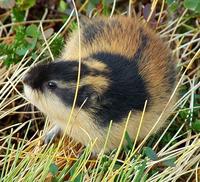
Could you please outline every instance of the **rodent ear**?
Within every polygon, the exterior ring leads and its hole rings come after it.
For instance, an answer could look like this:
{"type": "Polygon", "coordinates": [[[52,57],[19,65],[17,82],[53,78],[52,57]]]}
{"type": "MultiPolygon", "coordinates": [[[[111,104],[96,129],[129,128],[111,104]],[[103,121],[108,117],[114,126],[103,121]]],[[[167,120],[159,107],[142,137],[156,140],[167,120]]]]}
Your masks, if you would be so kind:
{"type": "Polygon", "coordinates": [[[85,101],[86,98],[88,100],[85,102],[95,103],[99,101],[100,99],[100,97],[97,92],[96,92],[92,89],[91,88],[89,85],[87,85],[83,86],[81,89],[80,87],[79,94],[79,98],[82,102],[85,101]]]}

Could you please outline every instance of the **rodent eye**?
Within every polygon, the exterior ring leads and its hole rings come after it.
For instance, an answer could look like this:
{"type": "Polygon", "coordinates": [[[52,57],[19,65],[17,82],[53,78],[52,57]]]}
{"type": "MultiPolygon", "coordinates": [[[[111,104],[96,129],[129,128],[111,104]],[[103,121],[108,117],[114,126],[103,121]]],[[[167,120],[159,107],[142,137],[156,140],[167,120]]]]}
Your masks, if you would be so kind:
{"type": "Polygon", "coordinates": [[[49,89],[53,89],[57,88],[57,86],[55,82],[49,81],[47,84],[49,89]]]}

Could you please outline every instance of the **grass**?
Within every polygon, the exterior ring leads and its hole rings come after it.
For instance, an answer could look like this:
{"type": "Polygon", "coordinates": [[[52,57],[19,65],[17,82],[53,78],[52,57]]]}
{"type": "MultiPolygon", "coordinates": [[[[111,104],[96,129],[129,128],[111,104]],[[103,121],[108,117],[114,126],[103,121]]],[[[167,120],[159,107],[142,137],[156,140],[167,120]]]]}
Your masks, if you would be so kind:
{"type": "MultiPolygon", "coordinates": [[[[34,23],[40,33],[40,39],[38,36],[35,46],[30,49],[25,46],[25,50],[22,55],[18,55],[19,61],[15,64],[5,64],[5,55],[1,55],[0,78],[0,120],[1,124],[0,129],[0,177],[1,181],[102,181],[132,181],[136,182],[145,181],[192,181],[192,182],[200,180],[200,117],[199,113],[200,103],[200,71],[200,67],[199,63],[200,55],[200,32],[198,18],[198,14],[185,8],[181,3],[176,12],[170,9],[171,4],[166,4],[163,0],[160,5],[157,0],[152,1],[152,8],[149,14],[148,19],[153,27],[169,44],[178,60],[179,80],[177,87],[180,93],[180,98],[174,106],[172,114],[164,131],[153,136],[148,137],[142,142],[136,145],[136,140],[132,142],[124,130],[124,138],[129,144],[125,147],[120,147],[109,154],[104,154],[103,150],[97,157],[91,157],[92,143],[85,148],[71,139],[66,137],[50,146],[41,145],[41,140],[45,133],[49,127],[49,121],[43,115],[27,102],[23,95],[23,88],[21,80],[31,65],[49,59],[53,59],[56,55],[53,54],[51,47],[58,36],[67,35],[77,26],[77,17],[71,14],[78,11],[85,14],[90,14],[98,16],[105,13],[107,16],[115,14],[131,14],[135,8],[138,14],[143,11],[137,10],[140,4],[128,2],[121,2],[119,7],[117,0],[107,4],[104,0],[102,4],[96,4],[91,1],[87,1],[83,4],[77,5],[77,10],[67,7],[70,11],[67,16],[63,12],[56,16],[52,19],[50,15],[52,13],[50,9],[46,8],[40,18],[32,20],[29,16],[34,9],[26,9],[24,20],[20,22],[15,22],[12,18],[13,15],[11,11],[6,11],[1,15],[1,43],[11,45],[16,39],[16,26],[21,25],[26,25],[25,28],[34,23]],[[54,28],[57,31],[47,36],[50,28],[54,28]],[[88,8],[89,5],[95,7],[95,9],[88,8]]],[[[14,57],[17,51],[13,49],[14,57]]],[[[60,44],[54,46],[59,48],[60,44]]],[[[127,117],[127,124],[129,117],[131,113],[127,117]]]]}

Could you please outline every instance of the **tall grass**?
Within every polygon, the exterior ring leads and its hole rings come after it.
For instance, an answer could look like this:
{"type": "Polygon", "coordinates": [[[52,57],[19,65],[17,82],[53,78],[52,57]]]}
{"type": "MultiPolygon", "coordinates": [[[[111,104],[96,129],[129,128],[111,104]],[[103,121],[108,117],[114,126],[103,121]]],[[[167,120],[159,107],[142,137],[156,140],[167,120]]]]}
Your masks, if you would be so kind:
{"type": "MultiPolygon", "coordinates": [[[[160,34],[162,38],[169,40],[169,44],[173,49],[173,53],[178,57],[179,81],[177,87],[182,93],[178,101],[174,106],[172,115],[168,120],[168,124],[162,134],[154,136],[149,136],[144,141],[137,145],[133,142],[129,140],[124,129],[124,138],[120,141],[127,140],[132,149],[122,148],[121,146],[117,149],[109,154],[104,154],[104,149],[97,157],[91,157],[94,143],[90,143],[86,148],[67,137],[52,145],[48,146],[44,146],[41,142],[42,138],[49,127],[49,120],[42,115],[34,107],[30,107],[30,103],[24,98],[21,80],[30,67],[37,62],[42,62],[45,58],[40,59],[45,51],[49,51],[49,57],[53,58],[50,45],[59,34],[63,34],[70,29],[70,26],[77,17],[77,11],[75,7],[68,18],[58,32],[54,35],[48,38],[45,37],[43,24],[46,22],[53,22],[57,20],[46,20],[47,10],[41,21],[36,21],[44,39],[42,48],[38,50],[38,56],[33,60],[28,51],[18,64],[12,65],[8,68],[1,64],[0,71],[0,120],[1,124],[0,131],[0,171],[1,181],[9,182],[12,181],[62,181],[66,180],[75,181],[132,181],[136,182],[149,181],[161,181],[165,182],[178,181],[196,181],[200,180],[200,133],[194,131],[192,128],[194,122],[199,116],[199,106],[194,104],[199,101],[198,90],[200,86],[199,62],[200,54],[200,31],[198,21],[194,21],[194,17],[190,16],[186,16],[188,10],[184,11],[181,17],[176,17],[166,21],[162,24],[157,24],[157,30],[160,34]],[[74,12],[76,12],[76,18],[71,17],[74,12]],[[193,21],[193,27],[190,25],[189,21],[193,21]],[[42,127],[45,120],[44,128],[40,128],[42,127]]],[[[160,21],[161,17],[166,17],[167,11],[163,4],[155,17],[160,21]]],[[[115,14],[117,1],[113,1],[111,15],[115,14]]],[[[12,27],[16,24],[14,23],[2,25],[2,30],[12,27]]],[[[132,5],[130,0],[128,12],[119,12],[131,15],[132,5]]],[[[157,6],[158,1],[153,0],[152,12],[157,6]]],[[[9,36],[9,32],[5,31],[3,39],[9,36]]],[[[131,113],[127,117],[127,124],[129,117],[131,113]]]]}

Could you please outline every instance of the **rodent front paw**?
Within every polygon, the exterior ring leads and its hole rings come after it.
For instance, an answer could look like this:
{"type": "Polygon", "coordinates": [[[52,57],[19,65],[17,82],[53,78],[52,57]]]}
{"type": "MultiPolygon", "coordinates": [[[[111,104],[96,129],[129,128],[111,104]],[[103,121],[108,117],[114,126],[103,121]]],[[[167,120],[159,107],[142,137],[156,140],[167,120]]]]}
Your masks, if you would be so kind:
{"type": "Polygon", "coordinates": [[[53,142],[58,135],[60,134],[61,128],[57,126],[54,126],[44,137],[44,144],[48,144],[53,142]]]}

